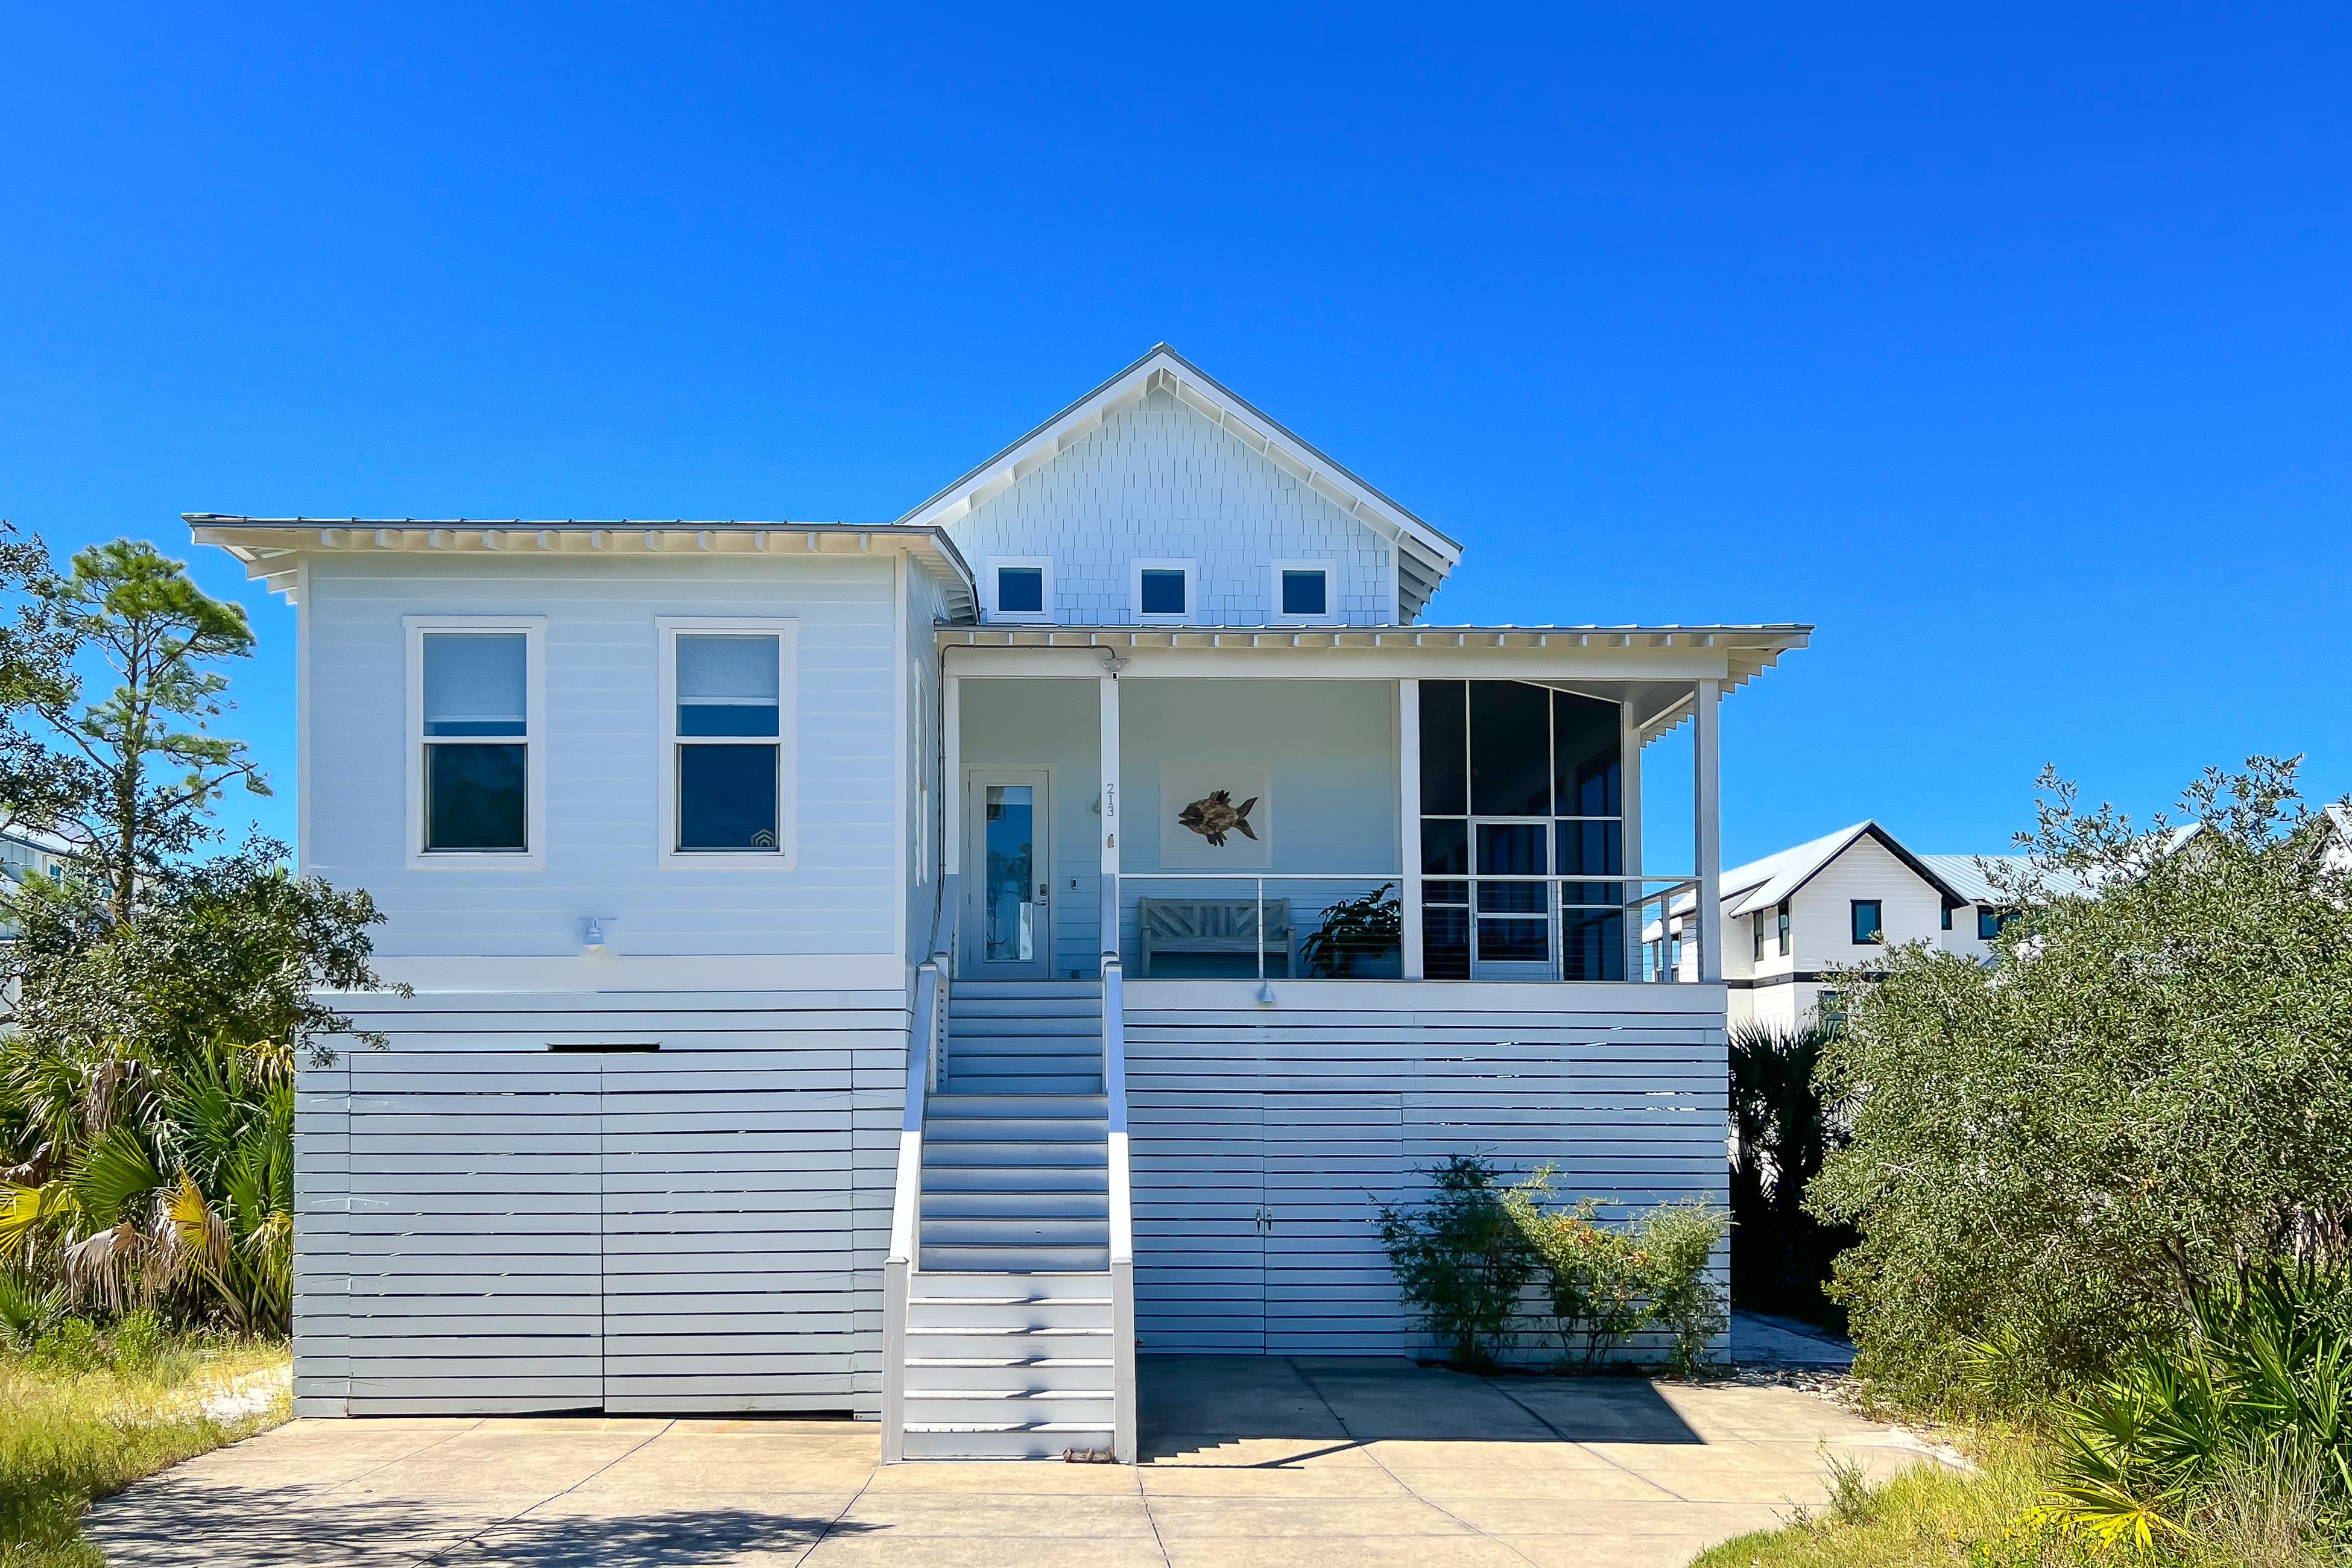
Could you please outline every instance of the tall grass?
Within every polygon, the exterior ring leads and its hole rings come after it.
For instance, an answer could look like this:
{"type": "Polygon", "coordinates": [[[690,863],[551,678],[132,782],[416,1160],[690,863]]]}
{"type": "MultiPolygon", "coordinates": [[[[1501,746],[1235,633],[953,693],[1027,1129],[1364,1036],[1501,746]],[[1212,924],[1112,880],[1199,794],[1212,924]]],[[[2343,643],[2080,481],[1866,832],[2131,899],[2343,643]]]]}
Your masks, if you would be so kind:
{"type": "Polygon", "coordinates": [[[286,1362],[283,1344],[164,1337],[133,1320],[126,1331],[100,1334],[81,1320],[70,1320],[26,1351],[0,1354],[0,1568],[101,1568],[103,1559],[80,1535],[79,1518],[89,1502],[173,1464],[238,1439],[286,1419],[288,1400],[281,1390],[263,1408],[242,1414],[206,1415],[205,1403],[227,1393],[241,1378],[273,1372],[286,1362]]]}

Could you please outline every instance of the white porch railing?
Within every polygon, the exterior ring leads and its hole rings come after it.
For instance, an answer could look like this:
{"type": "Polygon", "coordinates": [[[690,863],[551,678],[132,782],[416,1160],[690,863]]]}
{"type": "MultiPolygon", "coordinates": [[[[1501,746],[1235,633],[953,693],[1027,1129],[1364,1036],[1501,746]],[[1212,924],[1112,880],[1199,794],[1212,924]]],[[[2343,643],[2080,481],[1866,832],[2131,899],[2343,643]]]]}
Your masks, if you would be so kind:
{"type": "MultiPolygon", "coordinates": [[[[1423,909],[1460,909],[1470,924],[1474,953],[1478,919],[1546,921],[1549,955],[1552,982],[1565,978],[1566,951],[1562,888],[1613,887],[1619,896],[1614,903],[1565,905],[1568,910],[1596,915],[1619,914],[1626,922],[1618,942],[1624,967],[1622,980],[1589,983],[1675,984],[1685,978],[1673,955],[1674,944],[1656,942],[1656,931],[1670,922],[1675,936],[1696,946],[1702,919],[1696,896],[1701,879],[1690,874],[1648,875],[1556,873],[1423,875],[1423,909]],[[1525,910],[1481,910],[1476,902],[1478,886],[1514,884],[1545,889],[1542,906],[1525,910]],[[1467,903],[1428,903],[1425,890],[1432,883],[1457,883],[1467,889],[1467,903]]],[[[1122,933],[1105,948],[1125,948],[1126,888],[1162,884],[1216,885],[1234,889],[1236,896],[1213,902],[1249,905],[1254,920],[1255,979],[1265,980],[1268,951],[1287,955],[1298,933],[1285,934],[1283,948],[1267,948],[1267,885],[1275,885],[1277,910],[1297,922],[1303,915],[1282,901],[1284,892],[1337,884],[1358,889],[1389,884],[1402,889],[1404,879],[1396,872],[1276,872],[1150,871],[1106,874],[1103,882],[1103,930],[1122,933]]],[[[1236,955],[1252,951],[1235,946],[1236,955]]]]}
{"type": "Polygon", "coordinates": [[[924,1126],[928,1098],[939,1082],[950,982],[952,974],[959,890],[955,875],[940,878],[940,904],[933,932],[931,955],[918,968],[912,1005],[899,1153],[895,1183],[889,1249],[886,1258],[886,1342],[883,1373],[883,1458],[886,1463],[902,1460],[905,1429],[906,1341],[912,1274],[919,1255],[924,1126]]]}
{"type": "Polygon", "coordinates": [[[1123,965],[1118,952],[1107,950],[1102,956],[1104,1039],[1104,1078],[1107,1100],[1109,1267],[1112,1285],[1115,1370],[1114,1451],[1118,1463],[1135,1463],[1138,1447],[1138,1395],[1133,1221],[1125,1075],[1123,965]]]}

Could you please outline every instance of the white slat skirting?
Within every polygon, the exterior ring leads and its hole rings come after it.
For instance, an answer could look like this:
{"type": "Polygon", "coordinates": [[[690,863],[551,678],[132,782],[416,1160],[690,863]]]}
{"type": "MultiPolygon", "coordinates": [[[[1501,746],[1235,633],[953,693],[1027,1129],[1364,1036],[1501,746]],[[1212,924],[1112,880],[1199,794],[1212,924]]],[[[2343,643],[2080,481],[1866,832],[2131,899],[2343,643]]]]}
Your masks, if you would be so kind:
{"type": "Polygon", "coordinates": [[[348,1050],[333,1067],[304,1071],[297,1089],[297,1407],[305,1414],[853,1410],[878,1414],[881,1287],[906,1053],[906,999],[897,993],[825,993],[365,997],[354,1020],[391,1037],[388,1051],[348,1050]],[[550,1051],[586,1044],[657,1046],[655,1051],[550,1051]]]}

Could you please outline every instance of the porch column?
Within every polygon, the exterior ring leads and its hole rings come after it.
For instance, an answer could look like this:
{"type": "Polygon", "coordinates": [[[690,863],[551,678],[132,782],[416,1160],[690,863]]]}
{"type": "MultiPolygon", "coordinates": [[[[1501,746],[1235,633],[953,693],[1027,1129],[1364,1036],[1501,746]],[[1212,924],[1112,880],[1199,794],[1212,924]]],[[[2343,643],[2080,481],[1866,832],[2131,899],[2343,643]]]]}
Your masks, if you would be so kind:
{"type": "Polygon", "coordinates": [[[1398,681],[1399,798],[1401,868],[1402,973],[1405,980],[1420,981],[1424,975],[1419,761],[1420,754],[1418,679],[1407,679],[1398,681]]]}
{"type": "Polygon", "coordinates": [[[1120,952],[1118,814],[1120,733],[1118,683],[1115,672],[1099,677],[1101,775],[1100,950],[1105,952],[1120,952]]]}
{"type": "Polygon", "coordinates": [[[1695,705],[1694,784],[1698,884],[1696,912],[1699,924],[1699,980],[1717,983],[1723,978],[1720,921],[1720,814],[1718,750],[1718,712],[1720,683],[1713,679],[1697,682],[1695,705]]]}
{"type": "MultiPolygon", "coordinates": [[[[1639,878],[1643,871],[1642,755],[1643,734],[1635,702],[1630,698],[1621,705],[1620,779],[1622,824],[1621,870],[1628,878],[1639,878]]],[[[1638,981],[1643,975],[1643,889],[1638,881],[1618,883],[1620,903],[1624,911],[1624,978],[1638,981]]]]}

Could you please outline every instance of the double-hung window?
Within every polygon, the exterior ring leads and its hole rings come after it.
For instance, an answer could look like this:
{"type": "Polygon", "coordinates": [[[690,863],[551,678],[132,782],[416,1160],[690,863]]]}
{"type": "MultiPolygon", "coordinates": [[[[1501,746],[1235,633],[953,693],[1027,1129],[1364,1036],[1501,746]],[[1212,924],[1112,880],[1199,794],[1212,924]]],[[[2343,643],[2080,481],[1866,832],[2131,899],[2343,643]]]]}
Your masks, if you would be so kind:
{"type": "Polygon", "coordinates": [[[657,624],[663,656],[663,742],[660,837],[662,858],[669,865],[789,865],[793,853],[793,625],[788,621],[664,620],[657,624]]]}
{"type": "Polygon", "coordinates": [[[411,866],[461,865],[532,868],[543,863],[545,828],[541,644],[542,618],[416,617],[407,619],[410,712],[408,859],[411,866]]]}

